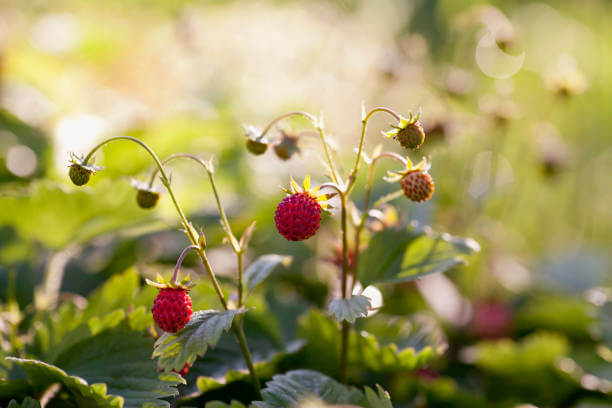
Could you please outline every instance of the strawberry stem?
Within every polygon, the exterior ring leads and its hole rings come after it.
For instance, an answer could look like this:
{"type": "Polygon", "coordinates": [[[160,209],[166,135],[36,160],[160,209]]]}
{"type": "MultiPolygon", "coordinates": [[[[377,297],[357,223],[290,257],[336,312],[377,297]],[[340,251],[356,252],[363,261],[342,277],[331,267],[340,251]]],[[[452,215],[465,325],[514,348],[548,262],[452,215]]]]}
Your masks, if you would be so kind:
{"type": "Polygon", "coordinates": [[[191,249],[198,250],[199,248],[198,246],[194,245],[190,245],[183,249],[183,250],[180,255],[175,266],[171,282],[175,285],[178,286],[179,283],[178,278],[179,271],[182,264],[183,260],[186,255],[191,249]]]}

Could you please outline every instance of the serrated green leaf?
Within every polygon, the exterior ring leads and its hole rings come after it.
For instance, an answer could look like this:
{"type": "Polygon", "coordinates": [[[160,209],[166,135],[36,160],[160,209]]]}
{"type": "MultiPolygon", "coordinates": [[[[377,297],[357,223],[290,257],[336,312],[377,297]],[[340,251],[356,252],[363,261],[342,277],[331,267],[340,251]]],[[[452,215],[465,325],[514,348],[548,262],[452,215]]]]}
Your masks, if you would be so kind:
{"type": "Polygon", "coordinates": [[[246,270],[244,276],[244,285],[248,292],[250,291],[256,286],[263,281],[279,266],[284,265],[285,267],[289,266],[292,260],[291,256],[280,255],[276,254],[266,254],[268,255],[263,255],[258,258],[252,263],[249,266],[246,270]]]}
{"type": "Polygon", "coordinates": [[[87,335],[81,332],[79,341],[70,343],[52,362],[11,358],[13,362],[22,366],[26,372],[31,389],[42,391],[52,383],[61,382],[76,398],[99,407],[140,407],[144,405],[155,407],[169,407],[168,402],[159,399],[177,394],[176,385],[185,381],[175,373],[166,373],[158,374],[155,363],[151,361],[149,351],[153,345],[153,340],[145,334],[141,323],[142,317],[146,312],[143,307],[131,312],[124,320],[106,319],[113,324],[105,327],[102,331],[87,335]]]}
{"type": "Polygon", "coordinates": [[[24,359],[8,357],[8,359],[22,367],[30,380],[34,389],[41,390],[56,382],[58,382],[65,386],[69,391],[77,396],[82,401],[87,404],[92,404],[98,407],[117,407],[119,408],[123,406],[123,398],[119,396],[107,395],[106,384],[89,384],[83,378],[69,375],[63,370],[53,365],[38,360],[24,359]]]}
{"type": "Polygon", "coordinates": [[[454,266],[465,263],[466,256],[478,251],[479,247],[475,241],[451,236],[447,234],[438,234],[430,232],[427,228],[409,230],[389,228],[374,235],[371,239],[369,245],[360,257],[359,278],[364,287],[374,283],[388,283],[407,282],[429,274],[446,271],[454,266]]]}
{"type": "Polygon", "coordinates": [[[209,347],[214,347],[219,340],[223,332],[227,332],[231,326],[235,315],[246,311],[245,310],[232,310],[220,311],[214,310],[198,311],[193,314],[189,322],[182,330],[176,333],[165,333],[156,341],[154,346],[153,357],[159,357],[158,364],[159,368],[166,371],[175,370],[179,371],[186,363],[193,364],[197,356],[203,356],[209,347]]]}
{"type": "Polygon", "coordinates": [[[333,379],[315,371],[307,370],[296,370],[280,375],[275,375],[271,381],[267,383],[265,389],[262,391],[263,401],[253,403],[254,406],[260,408],[287,408],[296,406],[303,398],[315,396],[321,398],[324,402],[332,404],[361,404],[364,398],[362,393],[357,389],[339,383],[333,379]]]}
{"type": "Polygon", "coordinates": [[[20,405],[16,400],[11,400],[8,406],[8,408],[40,408],[40,402],[31,398],[32,397],[26,397],[22,402],[20,405]]]}
{"type": "Polygon", "coordinates": [[[393,408],[393,407],[389,393],[384,390],[381,386],[377,384],[376,387],[378,392],[374,392],[370,387],[365,387],[365,396],[369,407],[372,408],[393,408]]]}
{"type": "MultiPolygon", "coordinates": [[[[422,339],[427,339],[427,328],[423,328],[406,318],[400,318],[397,324],[405,328],[396,332],[401,334],[389,341],[382,343],[374,335],[367,333],[367,324],[362,330],[360,322],[368,323],[372,318],[357,321],[358,328],[350,332],[348,360],[349,372],[356,374],[360,371],[379,373],[388,373],[418,369],[445,350],[445,344],[433,342],[422,342],[422,339]]],[[[312,310],[300,319],[298,335],[307,341],[306,345],[294,358],[293,364],[323,372],[330,375],[336,375],[339,364],[340,334],[338,323],[319,311],[312,310]]],[[[380,320],[393,319],[385,316],[380,316],[380,320]]]]}
{"type": "Polygon", "coordinates": [[[361,295],[354,295],[347,299],[333,299],[330,303],[328,307],[329,314],[333,316],[338,322],[346,321],[352,324],[358,318],[367,316],[368,310],[371,306],[370,300],[368,297],[361,295]]]}

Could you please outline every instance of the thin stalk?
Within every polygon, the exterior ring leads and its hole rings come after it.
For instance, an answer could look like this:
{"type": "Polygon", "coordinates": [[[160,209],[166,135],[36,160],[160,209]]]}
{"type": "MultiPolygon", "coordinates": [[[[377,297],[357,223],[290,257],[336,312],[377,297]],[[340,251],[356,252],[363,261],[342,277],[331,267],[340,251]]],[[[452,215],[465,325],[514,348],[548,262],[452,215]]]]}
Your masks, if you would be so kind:
{"type": "Polygon", "coordinates": [[[172,277],[171,281],[176,285],[179,283],[178,278],[179,271],[185,256],[191,249],[196,249],[196,251],[199,247],[200,246],[193,245],[189,245],[182,251],[176,263],[172,277]]]}
{"type": "Polygon", "coordinates": [[[347,195],[350,193],[355,183],[361,159],[362,152],[366,134],[367,123],[374,113],[379,112],[384,112],[389,114],[399,121],[403,118],[400,115],[391,109],[384,107],[375,107],[368,112],[362,119],[362,129],[360,141],[356,158],[354,166],[350,173],[349,178],[347,189],[347,195]]]}
{"type": "Polygon", "coordinates": [[[237,258],[238,270],[238,306],[239,308],[243,306],[244,301],[243,296],[243,253],[242,251],[236,254],[237,258]]]}
{"type": "Polygon", "coordinates": [[[258,400],[263,400],[261,393],[261,388],[258,376],[255,369],[252,359],[250,351],[247,344],[243,328],[242,319],[239,317],[238,323],[232,326],[232,329],[234,332],[238,341],[240,348],[248,368],[257,396],[258,400]]]}
{"type": "MultiPolygon", "coordinates": [[[[229,222],[220,200],[214,177],[214,172],[213,170],[206,161],[199,157],[188,153],[176,153],[178,154],[173,154],[164,159],[161,163],[165,164],[176,159],[183,158],[188,158],[198,163],[204,168],[208,175],[222,223],[227,236],[235,253],[239,253],[242,249],[239,244],[233,233],[229,222]]],[[[156,168],[152,173],[149,180],[149,187],[151,187],[160,168],[156,168]]]]}
{"type": "MultiPolygon", "coordinates": [[[[345,194],[341,194],[341,227],[342,249],[342,271],[341,282],[342,298],[347,299],[347,282],[349,265],[348,264],[348,247],[347,224],[347,199],[345,194]]],[[[340,381],[344,383],[346,382],[346,374],[347,358],[349,338],[348,338],[350,327],[347,321],[342,321],[342,328],[341,350],[340,359],[340,374],[339,372],[340,381]]]]}
{"type": "Polygon", "coordinates": [[[261,137],[265,136],[275,124],[286,118],[293,116],[300,116],[304,117],[310,121],[315,129],[318,131],[321,141],[323,145],[325,156],[330,168],[331,176],[333,182],[338,184],[339,180],[336,171],[335,167],[334,162],[330,153],[328,144],[321,124],[317,121],[316,117],[311,114],[307,112],[301,111],[293,111],[281,115],[272,120],[264,129],[261,134],[261,137]]]}
{"type": "Polygon", "coordinates": [[[366,222],[371,200],[371,195],[373,183],[375,165],[379,159],[386,157],[396,160],[405,166],[407,164],[406,159],[395,153],[391,152],[383,152],[375,157],[373,157],[369,167],[368,177],[366,182],[365,191],[364,207],[359,224],[355,227],[354,242],[355,253],[354,256],[354,262],[352,270],[353,276],[353,287],[358,278],[358,270],[359,252],[361,234],[366,222]]]}

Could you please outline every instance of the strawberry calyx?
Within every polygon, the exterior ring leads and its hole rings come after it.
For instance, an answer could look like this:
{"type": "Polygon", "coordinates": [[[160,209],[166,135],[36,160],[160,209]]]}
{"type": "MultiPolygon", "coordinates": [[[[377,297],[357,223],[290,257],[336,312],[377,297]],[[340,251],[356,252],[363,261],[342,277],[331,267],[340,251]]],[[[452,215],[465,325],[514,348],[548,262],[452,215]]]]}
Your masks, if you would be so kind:
{"type": "Polygon", "coordinates": [[[431,167],[431,159],[424,157],[420,162],[415,165],[412,162],[407,156],[405,168],[397,171],[387,171],[387,176],[382,178],[386,181],[390,183],[398,182],[400,180],[406,175],[411,172],[416,171],[420,171],[426,174],[431,167]]]}
{"type": "Polygon", "coordinates": [[[303,193],[314,199],[319,205],[324,213],[330,214],[329,210],[334,208],[327,201],[335,196],[338,193],[319,194],[320,186],[312,187],[311,189],[311,177],[309,173],[305,177],[301,186],[290,176],[290,187],[288,188],[280,187],[282,191],[283,191],[289,195],[303,193]]]}
{"type": "Polygon", "coordinates": [[[177,282],[170,280],[169,281],[165,279],[158,273],[155,282],[149,279],[145,279],[147,285],[155,287],[159,289],[179,289],[183,290],[188,291],[197,284],[191,280],[190,275],[185,276],[181,281],[177,282]]]}

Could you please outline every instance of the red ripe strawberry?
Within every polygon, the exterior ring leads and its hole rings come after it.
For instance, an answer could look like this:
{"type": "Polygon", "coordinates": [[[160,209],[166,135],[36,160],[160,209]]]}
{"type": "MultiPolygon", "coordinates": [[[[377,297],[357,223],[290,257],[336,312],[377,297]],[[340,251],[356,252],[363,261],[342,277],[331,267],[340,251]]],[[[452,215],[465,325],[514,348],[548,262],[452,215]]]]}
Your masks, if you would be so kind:
{"type": "Polygon", "coordinates": [[[159,292],[154,302],[152,313],[155,321],[160,328],[165,331],[174,333],[182,329],[188,323],[193,312],[191,299],[186,290],[182,288],[162,288],[159,292]]]}
{"type": "Polygon", "coordinates": [[[406,197],[415,202],[422,202],[430,199],[434,192],[435,188],[433,179],[428,173],[421,170],[411,170],[400,180],[400,184],[406,197]]]}
{"type": "Polygon", "coordinates": [[[277,207],[274,218],[278,232],[288,240],[293,241],[300,241],[305,240],[311,237],[316,233],[320,226],[322,209],[316,197],[312,196],[307,192],[301,192],[292,194],[284,198],[277,207]]]}
{"type": "Polygon", "coordinates": [[[288,195],[278,205],[274,217],[276,226],[280,234],[290,241],[300,241],[305,240],[311,237],[316,233],[320,226],[322,212],[331,207],[325,201],[334,196],[334,194],[318,195],[319,187],[310,189],[310,175],[307,175],[304,180],[302,189],[291,177],[291,186],[289,190],[282,188],[288,195]]]}

